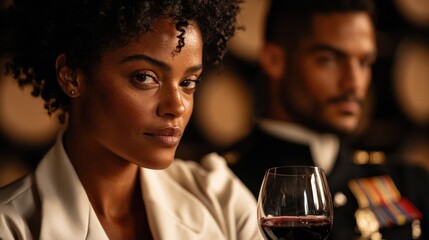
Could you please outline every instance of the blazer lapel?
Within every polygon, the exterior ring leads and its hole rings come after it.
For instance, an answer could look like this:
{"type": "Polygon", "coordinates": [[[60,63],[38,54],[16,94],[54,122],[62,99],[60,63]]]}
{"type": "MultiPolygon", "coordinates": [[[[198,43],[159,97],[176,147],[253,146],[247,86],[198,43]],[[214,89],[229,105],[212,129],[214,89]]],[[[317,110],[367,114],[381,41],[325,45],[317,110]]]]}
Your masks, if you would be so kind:
{"type": "Polygon", "coordinates": [[[88,197],[64,150],[61,139],[61,133],[56,144],[48,153],[44,158],[36,171],[36,180],[41,200],[42,216],[40,239],[108,239],[90,204],[88,197]]]}
{"type": "Polygon", "coordinates": [[[155,170],[141,169],[141,182],[143,197],[145,202],[150,228],[155,239],[225,239],[225,237],[214,219],[202,202],[198,200],[195,196],[181,187],[174,179],[170,177],[166,171],[160,170],[155,170]]]}
{"type": "MultiPolygon", "coordinates": [[[[42,203],[42,217],[40,239],[108,239],[91,205],[84,189],[67,156],[63,147],[60,134],[55,145],[46,155],[36,170],[36,182],[42,203]]],[[[226,239],[218,224],[203,201],[177,183],[176,179],[170,176],[166,170],[152,170],[140,168],[140,174],[141,186],[150,228],[155,239],[215,239],[219,240],[226,239]]],[[[191,174],[181,177],[192,178],[191,174]]]]}

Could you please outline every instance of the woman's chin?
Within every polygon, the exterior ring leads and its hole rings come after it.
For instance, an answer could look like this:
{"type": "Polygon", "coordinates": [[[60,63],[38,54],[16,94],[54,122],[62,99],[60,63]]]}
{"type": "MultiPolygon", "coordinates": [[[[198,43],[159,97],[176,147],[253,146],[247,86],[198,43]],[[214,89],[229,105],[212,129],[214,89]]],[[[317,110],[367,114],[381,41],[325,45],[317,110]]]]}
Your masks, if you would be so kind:
{"type": "Polygon", "coordinates": [[[174,154],[170,155],[164,154],[166,155],[160,156],[155,156],[149,159],[150,158],[146,158],[144,163],[140,162],[138,165],[145,168],[158,170],[163,169],[164,169],[170,166],[174,160],[174,154]]]}

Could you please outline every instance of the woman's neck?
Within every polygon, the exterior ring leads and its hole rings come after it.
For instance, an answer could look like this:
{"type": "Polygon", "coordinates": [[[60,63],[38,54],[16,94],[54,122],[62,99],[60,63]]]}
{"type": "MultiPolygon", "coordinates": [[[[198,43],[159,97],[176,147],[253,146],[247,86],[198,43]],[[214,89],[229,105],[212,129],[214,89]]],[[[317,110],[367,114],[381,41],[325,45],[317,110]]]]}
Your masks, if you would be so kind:
{"type": "Polygon", "coordinates": [[[138,166],[123,159],[104,148],[100,144],[95,141],[91,141],[91,138],[76,133],[76,131],[67,131],[64,135],[63,141],[66,152],[88,196],[95,211],[99,214],[109,217],[114,217],[124,215],[130,213],[131,205],[136,190],[138,177],[138,166]]]}
{"type": "Polygon", "coordinates": [[[150,231],[143,202],[139,177],[139,168],[136,164],[126,161],[110,151],[103,148],[100,144],[81,134],[76,134],[75,131],[69,131],[64,134],[64,147],[69,158],[88,196],[90,202],[99,220],[110,239],[132,239],[143,234],[150,234],[150,231]]]}

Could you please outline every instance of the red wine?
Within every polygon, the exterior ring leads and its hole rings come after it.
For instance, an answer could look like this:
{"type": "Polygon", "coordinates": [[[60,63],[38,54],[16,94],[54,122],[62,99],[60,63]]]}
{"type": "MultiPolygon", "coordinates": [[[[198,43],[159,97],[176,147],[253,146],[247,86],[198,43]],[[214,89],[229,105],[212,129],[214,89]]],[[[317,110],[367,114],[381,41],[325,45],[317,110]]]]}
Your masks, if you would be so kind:
{"type": "Polygon", "coordinates": [[[286,240],[303,240],[301,239],[310,240],[325,240],[329,235],[332,225],[332,221],[324,216],[283,216],[281,217],[265,217],[260,220],[260,227],[262,232],[266,239],[271,240],[283,239],[286,240]]]}

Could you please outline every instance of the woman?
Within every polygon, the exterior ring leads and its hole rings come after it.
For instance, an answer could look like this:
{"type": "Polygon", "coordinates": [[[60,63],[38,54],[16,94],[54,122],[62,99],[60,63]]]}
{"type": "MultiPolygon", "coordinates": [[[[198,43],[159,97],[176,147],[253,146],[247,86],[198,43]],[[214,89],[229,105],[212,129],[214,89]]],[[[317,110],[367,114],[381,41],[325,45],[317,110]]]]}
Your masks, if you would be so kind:
{"type": "Polygon", "coordinates": [[[175,151],[192,112],[194,92],[203,73],[220,63],[227,44],[236,27],[237,2],[229,0],[147,1],[72,0],[68,1],[47,0],[40,2],[15,0],[15,4],[5,15],[17,31],[10,35],[10,53],[12,57],[6,68],[22,85],[29,84],[34,87],[33,95],[43,97],[49,114],[59,112],[60,119],[68,124],[58,137],[57,142],[42,160],[34,173],[0,190],[0,239],[109,239],[260,239],[255,220],[255,202],[251,195],[228,169],[220,157],[213,153],[202,160],[201,166],[193,162],[173,161],[175,151]]]}

